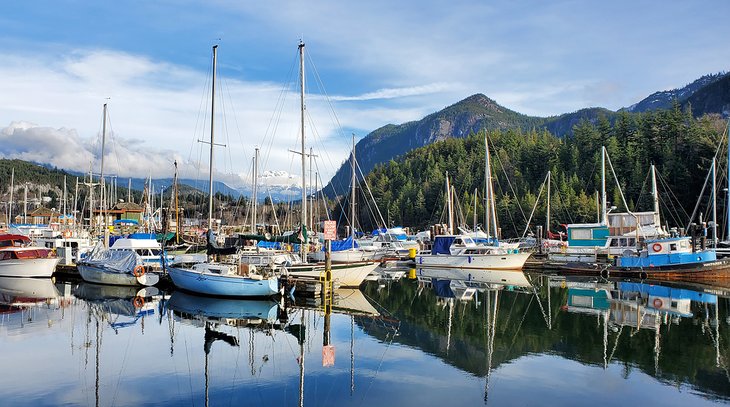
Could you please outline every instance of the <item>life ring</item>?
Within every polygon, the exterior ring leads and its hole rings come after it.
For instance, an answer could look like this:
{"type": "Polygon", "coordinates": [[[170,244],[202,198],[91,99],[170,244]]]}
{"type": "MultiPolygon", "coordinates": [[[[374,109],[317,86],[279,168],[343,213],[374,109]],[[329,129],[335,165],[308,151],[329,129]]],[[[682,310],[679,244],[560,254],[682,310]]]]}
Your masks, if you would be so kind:
{"type": "Polygon", "coordinates": [[[662,245],[658,243],[654,243],[652,246],[652,250],[655,252],[660,252],[662,249],[662,245]]]}
{"type": "Polygon", "coordinates": [[[656,309],[662,308],[663,304],[663,302],[660,298],[656,298],[653,300],[653,304],[654,308],[658,308],[656,309]]]}
{"type": "Polygon", "coordinates": [[[133,270],[133,275],[136,277],[140,277],[144,275],[145,273],[145,269],[143,265],[137,265],[133,270]]]}
{"type": "Polygon", "coordinates": [[[135,296],[133,300],[133,303],[134,307],[138,309],[143,307],[145,303],[145,302],[144,298],[139,296],[135,296]]]}
{"type": "Polygon", "coordinates": [[[70,238],[72,235],[71,231],[69,230],[65,230],[63,234],[64,238],[70,238]]]}

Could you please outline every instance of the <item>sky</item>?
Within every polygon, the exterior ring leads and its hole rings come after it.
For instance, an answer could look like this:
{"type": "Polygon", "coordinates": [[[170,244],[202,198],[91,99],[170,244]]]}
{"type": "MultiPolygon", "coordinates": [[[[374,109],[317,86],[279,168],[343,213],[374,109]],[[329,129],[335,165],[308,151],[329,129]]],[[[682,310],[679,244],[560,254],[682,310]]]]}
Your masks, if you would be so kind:
{"type": "Polygon", "coordinates": [[[298,44],[301,39],[305,44],[306,143],[316,155],[316,169],[325,183],[348,157],[353,133],[357,141],[379,127],[417,120],[479,92],[512,110],[533,116],[552,116],[589,107],[603,107],[613,110],[632,105],[655,91],[679,88],[706,74],[728,71],[730,27],[724,20],[730,15],[730,2],[630,1],[479,1],[475,0],[351,1],[130,0],[111,2],[40,0],[0,3],[0,157],[25,159],[75,171],[101,171],[102,105],[108,104],[105,173],[126,177],[172,177],[176,160],[182,177],[207,179],[210,145],[198,141],[210,139],[210,87],[213,44],[218,44],[218,78],[215,123],[215,150],[215,178],[236,187],[250,182],[254,148],[260,148],[260,171],[270,183],[296,184],[301,174],[300,158],[288,150],[301,150],[298,75],[298,44]]]}

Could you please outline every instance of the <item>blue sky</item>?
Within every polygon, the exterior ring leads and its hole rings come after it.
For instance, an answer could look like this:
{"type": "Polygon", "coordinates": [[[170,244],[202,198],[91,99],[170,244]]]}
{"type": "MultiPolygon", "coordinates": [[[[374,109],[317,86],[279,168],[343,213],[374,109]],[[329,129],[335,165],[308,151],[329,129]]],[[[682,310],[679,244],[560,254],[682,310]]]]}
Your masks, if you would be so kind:
{"type": "Polygon", "coordinates": [[[195,140],[208,137],[204,125],[206,92],[212,44],[219,43],[219,65],[225,97],[220,107],[226,127],[217,131],[229,147],[218,154],[217,175],[232,184],[246,182],[254,146],[261,146],[264,170],[277,173],[276,182],[294,182],[300,171],[295,157],[286,150],[298,147],[298,115],[295,83],[289,82],[300,37],[306,42],[308,97],[307,142],[321,155],[318,168],[326,180],[347,156],[351,132],[359,139],[385,124],[416,120],[476,93],[483,93],[507,108],[530,115],[550,116],[598,105],[612,110],[631,105],[655,91],[681,87],[703,75],[728,70],[730,29],[723,19],[730,15],[730,2],[580,1],[317,1],[132,1],[102,2],[50,1],[3,2],[0,6],[0,94],[0,156],[29,159],[76,170],[98,169],[102,103],[109,102],[112,139],[107,170],[126,176],[172,176],[172,160],[179,160],[184,175],[199,176],[207,170],[202,145],[195,140]],[[286,101],[277,107],[282,93],[286,101]]]}

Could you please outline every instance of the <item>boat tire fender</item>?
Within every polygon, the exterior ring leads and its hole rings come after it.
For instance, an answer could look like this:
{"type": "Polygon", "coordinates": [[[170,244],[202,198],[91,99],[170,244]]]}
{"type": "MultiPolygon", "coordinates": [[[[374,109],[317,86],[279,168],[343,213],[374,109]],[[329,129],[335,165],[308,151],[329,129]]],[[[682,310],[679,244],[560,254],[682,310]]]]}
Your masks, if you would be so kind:
{"type": "Polygon", "coordinates": [[[653,301],[653,306],[658,309],[662,307],[663,303],[663,301],[659,298],[655,298],[653,301]]]}
{"type": "Polygon", "coordinates": [[[662,245],[658,243],[654,243],[652,246],[652,250],[655,252],[660,252],[662,249],[662,245]]]}

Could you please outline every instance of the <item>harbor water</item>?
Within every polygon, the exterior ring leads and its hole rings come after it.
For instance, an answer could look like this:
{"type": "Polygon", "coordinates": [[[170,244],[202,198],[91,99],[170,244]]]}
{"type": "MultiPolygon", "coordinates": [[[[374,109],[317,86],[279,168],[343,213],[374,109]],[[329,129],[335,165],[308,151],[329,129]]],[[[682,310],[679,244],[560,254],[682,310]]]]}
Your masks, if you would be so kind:
{"type": "Polygon", "coordinates": [[[485,281],[459,281],[425,275],[419,272],[405,278],[366,282],[359,290],[335,290],[330,298],[285,298],[273,300],[244,300],[211,298],[180,292],[97,285],[76,281],[7,278],[0,280],[0,343],[6,372],[0,380],[0,399],[5,406],[140,406],[151,405],[214,406],[345,406],[552,405],[620,404],[676,406],[726,404],[730,399],[730,289],[718,284],[671,283],[515,273],[485,281]]]}

